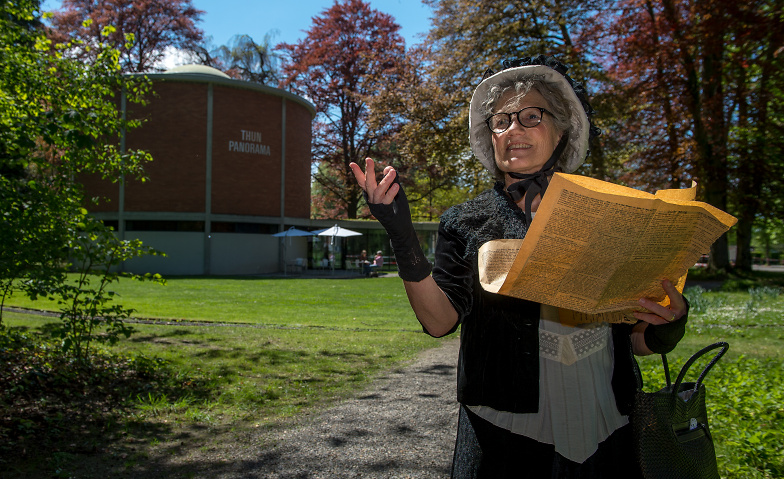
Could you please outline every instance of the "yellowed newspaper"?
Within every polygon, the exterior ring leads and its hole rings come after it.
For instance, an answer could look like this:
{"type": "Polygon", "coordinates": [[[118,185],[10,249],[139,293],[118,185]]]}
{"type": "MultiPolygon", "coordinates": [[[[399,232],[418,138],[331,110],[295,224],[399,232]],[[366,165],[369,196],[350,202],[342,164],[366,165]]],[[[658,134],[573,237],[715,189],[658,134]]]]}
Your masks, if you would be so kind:
{"type": "Polygon", "coordinates": [[[669,301],[661,287],[661,279],[668,278],[682,292],[688,270],[701,256],[709,251],[711,244],[737,222],[734,217],[708,204],[696,201],[696,183],[687,189],[661,190],[653,194],[582,176],[555,173],[524,240],[496,240],[484,244],[479,251],[480,282],[485,290],[559,307],[563,323],[607,321],[612,322],[636,322],[631,312],[641,310],[637,299],[647,297],[666,305],[669,301]]]}

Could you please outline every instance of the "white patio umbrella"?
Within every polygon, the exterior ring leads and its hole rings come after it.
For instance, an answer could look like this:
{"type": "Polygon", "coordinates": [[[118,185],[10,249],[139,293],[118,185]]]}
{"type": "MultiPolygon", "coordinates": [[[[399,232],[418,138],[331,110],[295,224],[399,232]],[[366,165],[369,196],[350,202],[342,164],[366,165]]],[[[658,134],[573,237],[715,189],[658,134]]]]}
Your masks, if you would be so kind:
{"type": "MultiPolygon", "coordinates": [[[[275,237],[289,238],[289,245],[292,237],[312,236],[316,234],[315,233],[308,231],[298,229],[292,226],[288,229],[284,231],[271,235],[275,237]]],[[[287,273],[286,246],[285,239],[283,245],[283,249],[282,254],[284,266],[284,275],[288,274],[287,273]]]]}
{"type": "MultiPolygon", "coordinates": [[[[341,227],[336,224],[332,227],[324,230],[316,231],[315,233],[320,236],[330,236],[331,238],[330,244],[334,247],[336,237],[343,237],[358,236],[363,234],[361,233],[341,227]]],[[[331,268],[334,273],[334,262],[330,261],[331,268]]]]}
{"type": "Polygon", "coordinates": [[[341,227],[336,224],[332,227],[324,230],[320,230],[313,232],[321,236],[344,237],[363,235],[361,233],[341,227]]]}

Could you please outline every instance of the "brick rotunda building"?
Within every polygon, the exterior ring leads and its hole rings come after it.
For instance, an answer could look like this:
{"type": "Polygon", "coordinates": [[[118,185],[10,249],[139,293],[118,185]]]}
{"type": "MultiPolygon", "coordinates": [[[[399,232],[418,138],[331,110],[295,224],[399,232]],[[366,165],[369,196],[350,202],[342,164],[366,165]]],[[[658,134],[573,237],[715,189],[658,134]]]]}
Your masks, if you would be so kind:
{"type": "Polygon", "coordinates": [[[155,92],[146,106],[127,105],[129,118],[144,119],[143,127],[127,132],[121,148],[149,150],[154,160],[145,167],[149,180],[143,183],[135,180],[112,184],[89,178],[84,181],[89,195],[109,199],[89,208],[95,216],[114,227],[120,237],[126,239],[139,238],[147,245],[166,253],[166,257],[150,256],[128,262],[122,268],[127,271],[160,273],[169,275],[252,274],[275,272],[281,269],[282,254],[279,248],[287,247],[293,257],[307,256],[307,241],[282,241],[270,235],[293,226],[310,225],[311,123],[315,116],[315,107],[303,98],[282,90],[231,78],[211,67],[189,65],[158,74],[148,74],[155,92]]]}

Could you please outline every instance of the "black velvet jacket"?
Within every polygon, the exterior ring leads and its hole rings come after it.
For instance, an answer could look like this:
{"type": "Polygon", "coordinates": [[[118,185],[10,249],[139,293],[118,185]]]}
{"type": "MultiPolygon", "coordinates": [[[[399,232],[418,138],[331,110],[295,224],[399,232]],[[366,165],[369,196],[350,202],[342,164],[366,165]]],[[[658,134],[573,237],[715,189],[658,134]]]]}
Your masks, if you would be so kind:
{"type": "MultiPolygon", "coordinates": [[[[540,304],[486,292],[479,283],[477,253],[480,246],[490,240],[523,238],[527,230],[523,211],[514,204],[503,191],[503,185],[499,182],[493,189],[485,192],[474,199],[449,209],[441,218],[433,276],[458,313],[461,326],[461,342],[458,366],[458,401],[467,405],[484,405],[500,410],[518,413],[529,413],[538,411],[539,364],[538,335],[540,304]]],[[[632,325],[615,323],[612,327],[615,361],[612,383],[618,409],[623,414],[630,413],[635,387],[630,338],[632,325]]]]}

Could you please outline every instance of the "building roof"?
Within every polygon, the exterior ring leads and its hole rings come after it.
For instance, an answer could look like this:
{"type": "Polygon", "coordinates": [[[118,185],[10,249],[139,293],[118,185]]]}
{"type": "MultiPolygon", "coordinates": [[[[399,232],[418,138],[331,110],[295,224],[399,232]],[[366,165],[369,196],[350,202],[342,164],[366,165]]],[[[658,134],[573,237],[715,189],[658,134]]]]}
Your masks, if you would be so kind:
{"type": "Polygon", "coordinates": [[[224,78],[230,78],[228,75],[221,71],[212,67],[204,65],[189,64],[172,68],[166,71],[165,74],[189,74],[212,75],[224,78]]]}
{"type": "Polygon", "coordinates": [[[233,79],[226,74],[215,68],[203,65],[190,64],[173,68],[163,73],[133,73],[129,75],[143,75],[153,80],[164,81],[179,81],[201,83],[209,83],[243,89],[257,91],[291,100],[305,107],[310,113],[313,119],[316,115],[316,106],[305,98],[285,90],[249,81],[233,79]]]}

